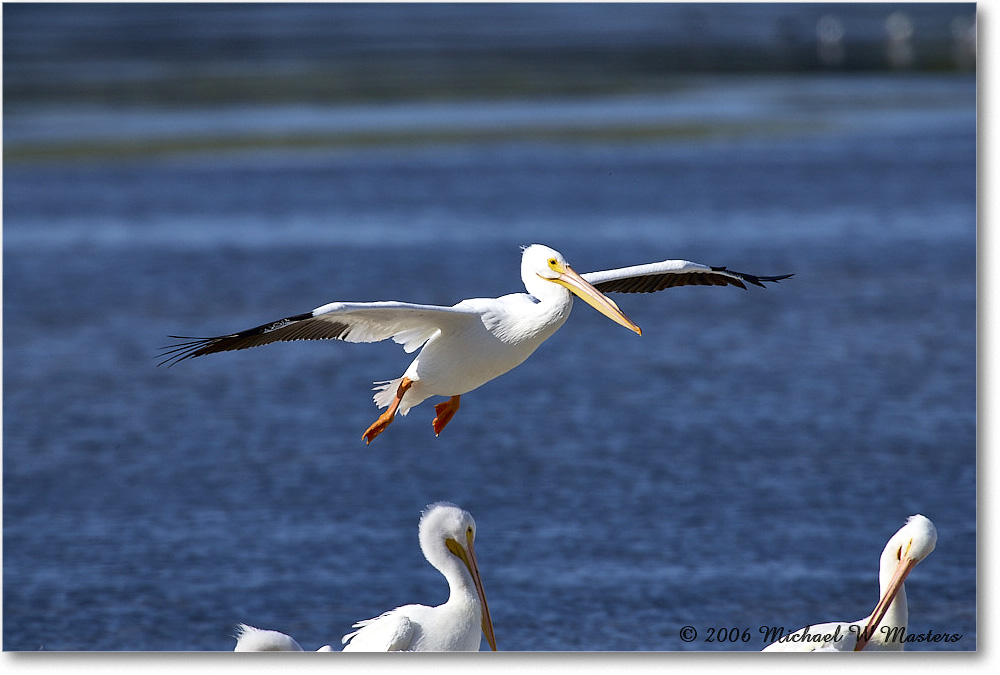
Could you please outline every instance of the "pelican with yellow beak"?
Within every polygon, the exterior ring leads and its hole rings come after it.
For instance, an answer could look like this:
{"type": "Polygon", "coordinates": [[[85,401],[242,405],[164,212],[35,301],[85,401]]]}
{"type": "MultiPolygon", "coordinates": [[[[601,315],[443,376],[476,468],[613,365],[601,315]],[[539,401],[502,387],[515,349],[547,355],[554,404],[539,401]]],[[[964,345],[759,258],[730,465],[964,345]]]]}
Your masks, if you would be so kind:
{"type": "MultiPolygon", "coordinates": [[[[449,502],[439,502],[426,507],[419,524],[419,542],[425,557],[447,580],[450,591],[448,600],[442,605],[431,607],[418,604],[405,605],[384,613],[376,618],[360,621],[352,626],[358,630],[343,636],[344,651],[479,651],[483,634],[493,651],[497,650],[494,631],[481,579],[474,547],[476,524],[470,513],[449,502]]],[[[238,629],[236,651],[303,651],[298,642],[289,636],[276,631],[264,630],[241,624],[238,629]]],[[[316,651],[333,651],[328,644],[316,651]]]]}
{"type": "Polygon", "coordinates": [[[307,312],[236,333],[204,338],[170,336],[185,341],[164,348],[160,365],[172,365],[182,360],[218,352],[244,349],[280,341],[336,339],[356,343],[376,342],[392,338],[408,353],[421,350],[400,378],[375,383],[375,403],[386,410],[361,436],[367,444],[386,429],[398,413],[405,416],[410,409],[431,396],[446,396],[448,400],[436,405],[432,429],[438,435],[458,410],[460,397],[521,364],[568,319],[575,295],[615,322],[641,335],[641,330],[603,292],[652,292],[679,285],[734,285],[746,289],[745,282],[763,287],[765,282],[775,282],[793,275],[760,277],[678,259],[580,275],[574,271],[558,251],[538,243],[523,249],[521,275],[526,291],[495,298],[466,299],[450,307],[399,302],[333,302],[307,312]]]}
{"type": "Polygon", "coordinates": [[[931,521],[923,515],[918,514],[910,517],[905,525],[890,538],[881,555],[879,574],[880,598],[874,610],[869,616],[854,622],[833,622],[809,626],[784,636],[762,651],[902,651],[908,619],[908,612],[904,581],[913,568],[934,550],[937,538],[936,529],[931,521]]]}
{"type": "Polygon", "coordinates": [[[433,607],[417,604],[405,605],[389,611],[376,618],[361,621],[352,626],[358,630],[343,636],[344,651],[479,651],[483,634],[493,651],[497,650],[494,631],[479,571],[474,546],[477,524],[470,513],[451,503],[440,502],[431,505],[424,511],[419,526],[419,542],[426,560],[443,574],[448,583],[451,594],[444,604],[433,607]]]}

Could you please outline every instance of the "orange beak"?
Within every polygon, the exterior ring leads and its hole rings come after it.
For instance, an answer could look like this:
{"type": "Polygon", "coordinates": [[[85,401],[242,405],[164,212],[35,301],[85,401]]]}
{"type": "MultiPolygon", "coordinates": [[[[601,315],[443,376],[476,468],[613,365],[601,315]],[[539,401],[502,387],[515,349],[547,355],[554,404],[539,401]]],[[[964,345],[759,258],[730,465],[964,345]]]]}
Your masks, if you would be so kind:
{"type": "Polygon", "coordinates": [[[919,561],[904,557],[897,566],[884,595],[880,599],[867,623],[863,632],[859,636],[854,651],[861,651],[867,645],[892,602],[902,586],[906,577],[919,561]]]}
{"type": "Polygon", "coordinates": [[[586,302],[608,318],[640,335],[642,330],[625,315],[612,300],[603,294],[568,266],[565,266],[558,277],[548,280],[563,286],[586,302]]]}
{"type": "Polygon", "coordinates": [[[467,546],[463,547],[450,538],[446,540],[446,545],[452,553],[456,555],[465,564],[471,575],[480,601],[482,614],[481,619],[482,630],[492,650],[497,651],[494,631],[479,571],[473,543],[473,535],[471,531],[467,534],[467,546]]]}

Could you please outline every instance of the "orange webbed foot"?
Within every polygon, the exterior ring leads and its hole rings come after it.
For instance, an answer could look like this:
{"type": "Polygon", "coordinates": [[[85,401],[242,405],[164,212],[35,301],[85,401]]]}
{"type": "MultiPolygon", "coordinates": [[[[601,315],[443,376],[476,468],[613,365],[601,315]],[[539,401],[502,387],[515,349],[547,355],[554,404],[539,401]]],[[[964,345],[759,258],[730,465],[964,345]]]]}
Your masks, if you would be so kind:
{"type": "Polygon", "coordinates": [[[386,429],[393,420],[394,416],[383,414],[367,429],[363,435],[363,440],[368,444],[386,429]]]}
{"type": "Polygon", "coordinates": [[[405,376],[399,385],[394,399],[388,408],[366,431],[362,437],[368,445],[371,441],[385,430],[394,419],[397,410],[404,395],[414,382],[405,376]]]}
{"type": "Polygon", "coordinates": [[[453,396],[448,401],[437,404],[435,407],[436,416],[433,421],[432,424],[436,437],[442,431],[459,409],[459,402],[460,396],[453,396]]]}

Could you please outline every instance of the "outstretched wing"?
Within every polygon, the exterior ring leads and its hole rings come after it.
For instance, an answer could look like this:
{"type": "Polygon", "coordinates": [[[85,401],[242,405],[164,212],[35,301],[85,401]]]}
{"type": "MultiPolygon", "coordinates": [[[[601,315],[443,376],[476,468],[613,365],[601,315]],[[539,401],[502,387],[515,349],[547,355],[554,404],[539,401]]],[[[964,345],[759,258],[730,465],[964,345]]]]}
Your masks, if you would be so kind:
{"type": "Polygon", "coordinates": [[[168,336],[183,341],[163,348],[158,365],[172,365],[186,359],[218,352],[244,349],[282,341],[335,339],[350,342],[376,342],[391,338],[402,345],[407,352],[415,351],[439,331],[457,328],[467,322],[480,320],[480,314],[467,307],[447,307],[388,301],[364,303],[335,302],[317,308],[310,312],[289,317],[232,334],[210,337],[168,336]]]}
{"type": "Polygon", "coordinates": [[[775,282],[794,276],[790,274],[773,276],[758,276],[729,270],[725,267],[713,267],[683,260],[667,260],[659,262],[609,270],[586,273],[581,276],[601,292],[650,293],[677,286],[690,285],[710,285],[719,286],[732,285],[746,289],[745,282],[758,286],[764,287],[764,282],[775,282]]]}

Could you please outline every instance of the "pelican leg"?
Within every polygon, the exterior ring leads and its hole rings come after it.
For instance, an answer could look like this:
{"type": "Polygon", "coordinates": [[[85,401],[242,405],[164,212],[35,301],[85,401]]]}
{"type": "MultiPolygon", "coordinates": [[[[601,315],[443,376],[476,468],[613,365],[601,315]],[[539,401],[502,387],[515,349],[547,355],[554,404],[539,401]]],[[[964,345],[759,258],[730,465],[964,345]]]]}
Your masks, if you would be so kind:
{"type": "Polygon", "coordinates": [[[366,431],[362,437],[368,445],[377,436],[384,431],[393,420],[402,398],[414,382],[405,376],[399,385],[394,399],[387,409],[366,431]]]}
{"type": "Polygon", "coordinates": [[[441,432],[459,409],[459,405],[460,395],[451,397],[448,401],[435,405],[436,416],[432,423],[436,436],[441,432]]]}

